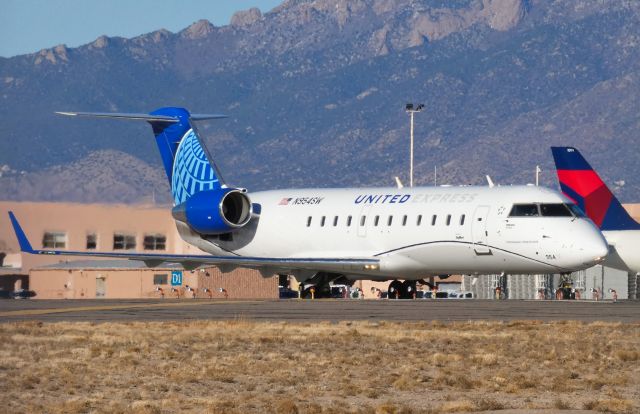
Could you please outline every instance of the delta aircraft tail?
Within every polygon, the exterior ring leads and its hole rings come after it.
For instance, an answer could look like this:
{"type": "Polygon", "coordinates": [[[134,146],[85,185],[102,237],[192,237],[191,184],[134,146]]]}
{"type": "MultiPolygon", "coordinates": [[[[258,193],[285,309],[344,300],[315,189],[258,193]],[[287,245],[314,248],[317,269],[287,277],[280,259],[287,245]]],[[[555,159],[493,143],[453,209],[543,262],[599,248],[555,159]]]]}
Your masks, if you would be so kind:
{"type": "Polygon", "coordinates": [[[577,149],[570,147],[551,147],[561,189],[564,194],[575,201],[602,231],[619,230],[640,230],[640,225],[628,213],[606,185],[584,158],[577,149]]]}

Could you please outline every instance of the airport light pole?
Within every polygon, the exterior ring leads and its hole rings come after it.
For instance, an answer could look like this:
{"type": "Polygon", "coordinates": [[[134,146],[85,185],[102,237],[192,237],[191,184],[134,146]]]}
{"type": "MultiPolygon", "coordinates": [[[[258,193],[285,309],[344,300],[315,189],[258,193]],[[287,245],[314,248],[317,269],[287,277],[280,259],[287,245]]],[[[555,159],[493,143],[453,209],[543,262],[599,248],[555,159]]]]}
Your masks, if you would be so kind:
{"type": "Polygon", "coordinates": [[[406,112],[410,115],[410,160],[409,183],[409,187],[412,188],[413,186],[413,182],[414,148],[414,113],[419,112],[424,108],[424,104],[419,104],[415,105],[415,107],[413,103],[407,103],[405,108],[406,112]]]}

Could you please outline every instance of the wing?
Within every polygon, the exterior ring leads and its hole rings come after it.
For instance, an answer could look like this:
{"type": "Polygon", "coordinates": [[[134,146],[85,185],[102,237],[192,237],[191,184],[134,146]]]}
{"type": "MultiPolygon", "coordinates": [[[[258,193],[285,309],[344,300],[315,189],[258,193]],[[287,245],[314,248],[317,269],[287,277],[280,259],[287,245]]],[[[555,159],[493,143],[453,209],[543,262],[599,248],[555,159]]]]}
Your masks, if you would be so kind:
{"type": "Polygon", "coordinates": [[[14,214],[10,211],[9,216],[22,252],[31,254],[46,255],[56,255],[128,259],[142,261],[149,267],[155,267],[165,263],[175,263],[180,264],[187,269],[194,269],[204,265],[211,265],[223,267],[233,267],[264,268],[272,270],[323,270],[341,272],[352,270],[368,270],[377,269],[379,265],[379,260],[372,258],[281,258],[234,256],[192,255],[120,252],[98,252],[55,250],[44,249],[40,250],[34,249],[25,234],[14,214]]]}

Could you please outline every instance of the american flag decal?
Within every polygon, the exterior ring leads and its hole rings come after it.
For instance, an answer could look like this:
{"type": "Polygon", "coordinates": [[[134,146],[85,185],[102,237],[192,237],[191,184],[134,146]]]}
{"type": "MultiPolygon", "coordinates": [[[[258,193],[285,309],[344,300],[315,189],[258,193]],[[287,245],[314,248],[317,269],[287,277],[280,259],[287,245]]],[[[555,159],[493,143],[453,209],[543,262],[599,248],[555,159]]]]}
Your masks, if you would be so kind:
{"type": "Polygon", "coordinates": [[[293,198],[284,198],[277,204],[280,205],[288,205],[289,203],[292,199],[293,198]]]}

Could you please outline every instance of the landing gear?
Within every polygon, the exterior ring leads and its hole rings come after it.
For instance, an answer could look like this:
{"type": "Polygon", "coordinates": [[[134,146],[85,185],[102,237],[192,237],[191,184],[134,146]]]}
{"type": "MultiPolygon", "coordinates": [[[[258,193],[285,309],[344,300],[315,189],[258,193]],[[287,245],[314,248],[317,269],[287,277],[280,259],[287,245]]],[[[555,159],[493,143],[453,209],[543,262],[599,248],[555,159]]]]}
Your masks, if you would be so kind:
{"type": "Polygon", "coordinates": [[[416,281],[404,281],[402,284],[402,291],[401,295],[403,299],[413,299],[415,298],[416,290],[416,281]]]}
{"type": "Polygon", "coordinates": [[[388,299],[411,299],[415,298],[416,288],[416,281],[406,281],[402,282],[398,280],[395,280],[390,283],[388,290],[388,299]]]}
{"type": "Polygon", "coordinates": [[[575,299],[575,291],[573,288],[573,281],[570,273],[564,273],[560,275],[560,282],[558,287],[556,291],[556,300],[571,299],[575,299]]]}
{"type": "Polygon", "coordinates": [[[321,272],[319,272],[312,278],[305,282],[308,283],[307,287],[303,290],[302,294],[302,298],[311,299],[311,289],[314,289],[314,293],[313,297],[317,299],[322,298],[331,298],[331,288],[330,283],[339,278],[343,275],[321,272]]]}
{"type": "Polygon", "coordinates": [[[403,289],[403,283],[397,280],[395,280],[390,283],[388,290],[388,298],[391,299],[400,299],[401,297],[401,293],[403,289]]]}

